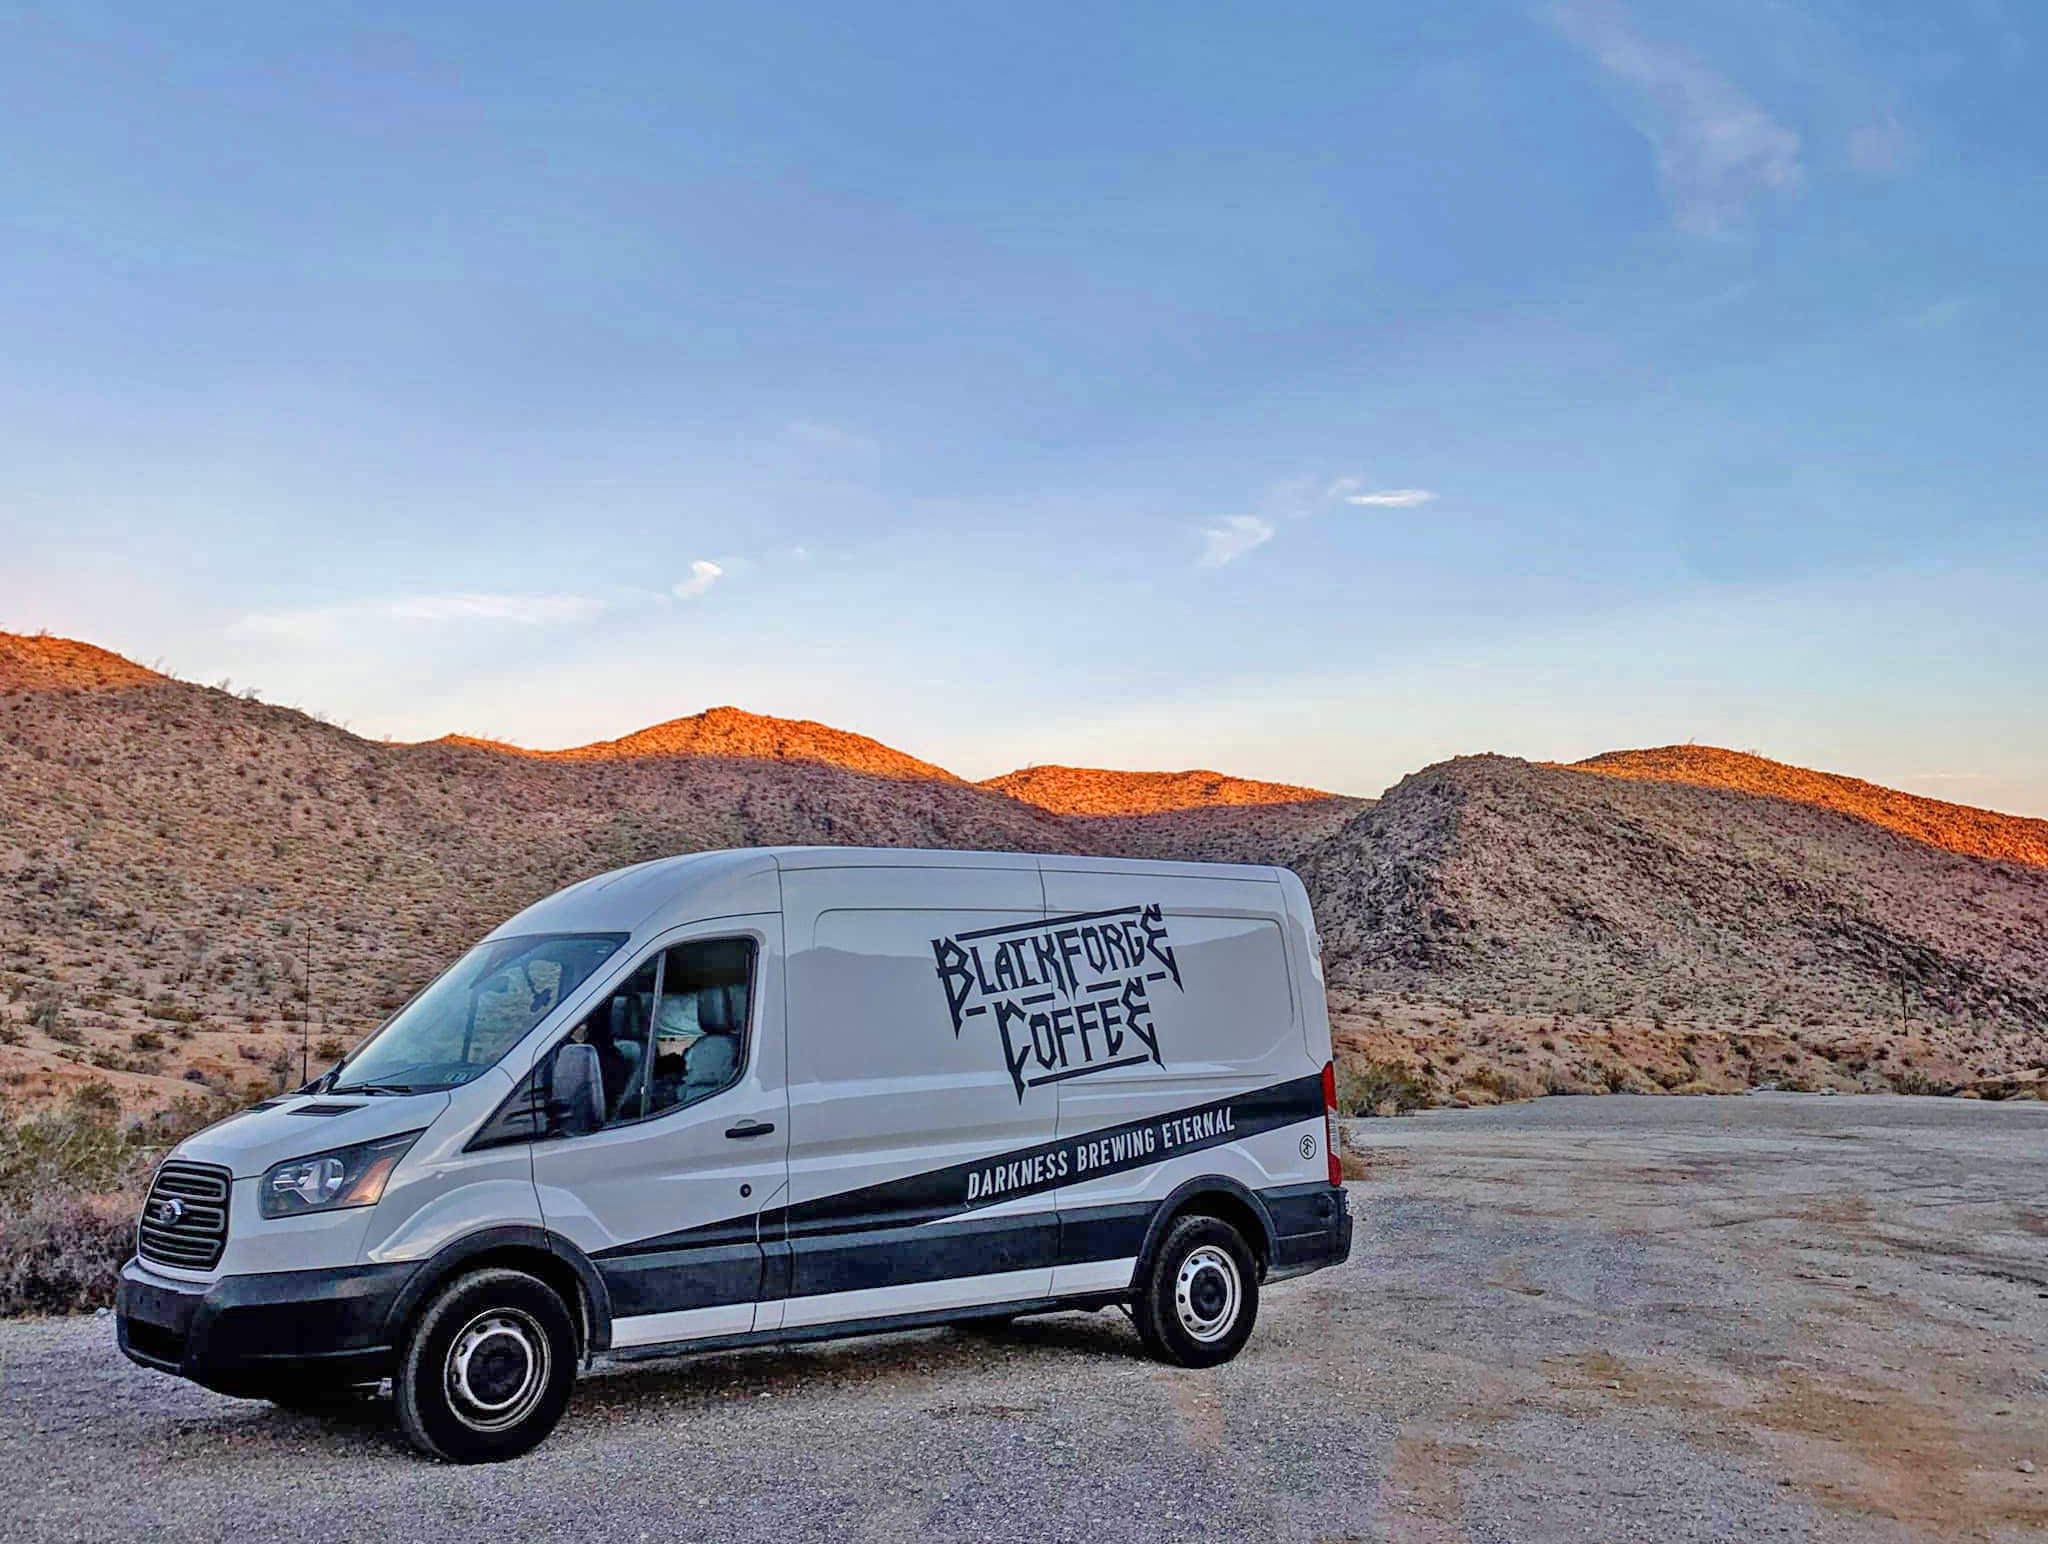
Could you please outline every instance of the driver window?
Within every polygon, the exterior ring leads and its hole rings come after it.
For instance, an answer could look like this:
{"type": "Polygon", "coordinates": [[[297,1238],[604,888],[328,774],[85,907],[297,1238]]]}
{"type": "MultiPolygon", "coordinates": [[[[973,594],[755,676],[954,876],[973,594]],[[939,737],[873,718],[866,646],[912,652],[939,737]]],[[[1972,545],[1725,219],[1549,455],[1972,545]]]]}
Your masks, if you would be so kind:
{"type": "Polygon", "coordinates": [[[569,1039],[590,1045],[597,1051],[607,1126],[628,1123],[705,1099],[736,1083],[744,1066],[750,1014],[754,944],[748,939],[719,939],[681,943],[643,963],[572,1031],[569,1039]]]}
{"type": "Polygon", "coordinates": [[[658,980],[660,957],[649,958],[595,1008],[570,1034],[569,1040],[591,1045],[597,1053],[606,1125],[639,1118],[642,1071],[658,980]]]}

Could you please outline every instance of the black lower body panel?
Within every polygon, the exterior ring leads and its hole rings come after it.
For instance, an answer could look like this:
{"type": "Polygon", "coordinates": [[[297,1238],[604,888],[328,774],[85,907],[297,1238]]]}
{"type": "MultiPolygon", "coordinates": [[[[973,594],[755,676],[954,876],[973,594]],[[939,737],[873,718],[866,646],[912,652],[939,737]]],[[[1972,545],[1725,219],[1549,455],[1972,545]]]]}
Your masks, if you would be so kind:
{"type": "Polygon", "coordinates": [[[206,1285],[157,1276],[132,1259],[123,1269],[117,1298],[116,1325],[119,1348],[133,1361],[230,1394],[260,1394],[289,1381],[294,1387],[374,1381],[389,1374],[395,1361],[390,1322],[392,1309],[418,1265],[401,1264],[231,1276],[206,1285]]]}
{"type": "Polygon", "coordinates": [[[1259,1193],[1274,1224],[1275,1244],[1269,1279],[1280,1279],[1343,1263],[1351,1251],[1353,1228],[1346,1195],[1341,1187],[1322,1181],[1270,1189],[1259,1193]]]}

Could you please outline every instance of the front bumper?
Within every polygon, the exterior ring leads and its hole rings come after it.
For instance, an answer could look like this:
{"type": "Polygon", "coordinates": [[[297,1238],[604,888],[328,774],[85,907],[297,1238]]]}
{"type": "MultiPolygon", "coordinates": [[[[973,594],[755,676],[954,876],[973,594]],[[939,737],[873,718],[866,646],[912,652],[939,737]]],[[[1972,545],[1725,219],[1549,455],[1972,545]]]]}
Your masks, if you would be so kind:
{"type": "Polygon", "coordinates": [[[227,1394],[260,1393],[283,1382],[339,1385],[377,1380],[389,1374],[395,1364],[393,1308],[419,1265],[409,1263],[227,1276],[211,1283],[192,1283],[159,1276],[132,1258],[122,1269],[116,1308],[117,1341],[124,1354],[137,1364],[179,1375],[227,1394]]]}

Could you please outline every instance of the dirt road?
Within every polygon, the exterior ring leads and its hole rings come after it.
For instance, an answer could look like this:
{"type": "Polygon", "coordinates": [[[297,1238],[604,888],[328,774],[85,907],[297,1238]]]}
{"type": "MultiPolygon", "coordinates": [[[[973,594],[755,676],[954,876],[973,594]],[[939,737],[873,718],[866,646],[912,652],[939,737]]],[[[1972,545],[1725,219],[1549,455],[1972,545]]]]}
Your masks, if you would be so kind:
{"type": "Polygon", "coordinates": [[[219,1398],[120,1361],[106,1319],[0,1325],[0,1539],[345,1539],[838,1540],[842,1539],[1475,1541],[2032,1540],[2048,1538],[2048,1106],[1760,1095],[1733,1099],[1566,1099],[1357,1125],[1372,1175],[1351,1187],[1360,1225],[1352,1264],[1269,1292],[1251,1347],[1230,1367],[1196,1374],[1149,1364],[1120,1314],[1051,1317],[984,1334],[939,1331],[610,1372],[585,1381],[562,1427],[536,1455],[511,1465],[457,1470],[416,1459],[391,1430],[383,1405],[318,1419],[219,1398]]]}

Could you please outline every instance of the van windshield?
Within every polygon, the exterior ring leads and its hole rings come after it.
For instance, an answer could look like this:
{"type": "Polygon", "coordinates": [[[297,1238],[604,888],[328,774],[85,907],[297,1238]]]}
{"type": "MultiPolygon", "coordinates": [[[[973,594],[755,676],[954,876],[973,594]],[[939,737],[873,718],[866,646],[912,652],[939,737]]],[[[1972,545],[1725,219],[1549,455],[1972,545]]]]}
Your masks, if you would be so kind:
{"type": "Polygon", "coordinates": [[[402,1008],[341,1067],[331,1091],[419,1093],[460,1086],[494,1064],[625,942],[627,933],[540,935],[494,940],[476,946],[402,1008]]]}

